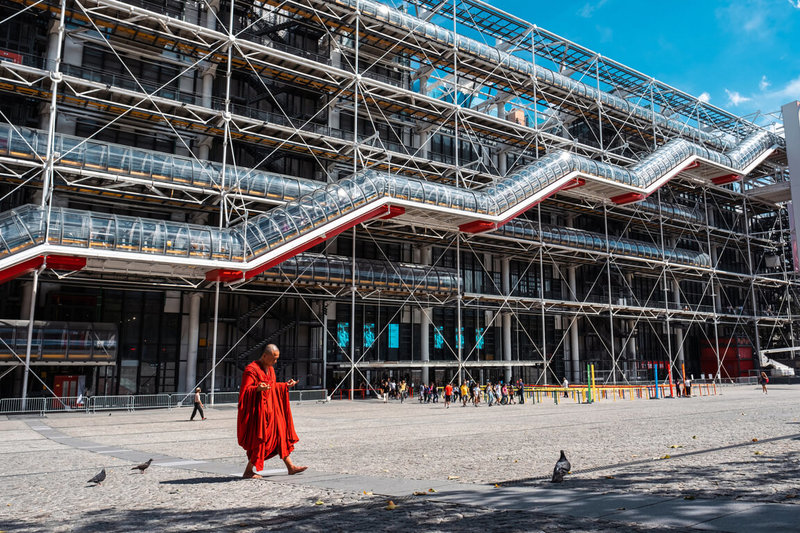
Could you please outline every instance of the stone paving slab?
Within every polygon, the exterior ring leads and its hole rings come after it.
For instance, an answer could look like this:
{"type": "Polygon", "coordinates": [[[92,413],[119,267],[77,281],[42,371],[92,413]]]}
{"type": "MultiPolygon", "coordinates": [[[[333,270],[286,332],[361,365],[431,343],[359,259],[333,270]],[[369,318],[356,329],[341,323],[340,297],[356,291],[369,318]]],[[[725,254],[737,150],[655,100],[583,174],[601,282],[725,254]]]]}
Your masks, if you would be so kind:
{"type": "MultiPolygon", "coordinates": [[[[320,472],[309,472],[294,476],[285,475],[283,469],[267,469],[261,472],[266,480],[284,484],[308,486],[364,494],[370,493],[398,499],[410,497],[416,492],[427,492],[423,498],[430,502],[449,503],[505,510],[521,510],[538,512],[548,515],[594,518],[610,518],[646,526],[688,528],[749,533],[767,528],[782,531],[800,531],[800,510],[797,506],[776,504],[711,500],[689,500],[632,494],[597,494],[563,485],[550,487],[517,485],[513,486],[500,486],[452,481],[415,480],[320,472]]],[[[241,469],[235,465],[211,461],[201,461],[160,454],[149,454],[139,451],[97,444],[92,441],[67,435],[39,421],[28,421],[29,428],[47,438],[69,447],[136,463],[152,458],[154,466],[168,467],[239,478],[241,469]]],[[[531,482],[546,483],[545,479],[531,482]]]]}
{"type": "Polygon", "coordinates": [[[749,506],[740,511],[699,524],[694,524],[694,528],[704,530],[720,530],[735,533],[751,533],[755,531],[773,531],[777,533],[787,531],[800,531],[800,513],[795,506],[781,506],[773,504],[762,504],[749,506]]]}
{"type": "Polygon", "coordinates": [[[73,413],[0,422],[0,530],[37,533],[88,531],[258,531],[267,528],[291,531],[452,531],[457,530],[642,532],[699,530],[796,532],[800,507],[800,388],[771,388],[768,397],[755,388],[725,388],[724,396],[664,402],[601,402],[593,406],[535,405],[445,410],[437,405],[361,402],[292,406],[300,442],[292,458],[311,469],[290,478],[277,458],[267,462],[264,480],[241,480],[246,459],[235,438],[236,410],[208,408],[208,422],[183,423],[191,409],[93,415],[73,413]],[[549,484],[548,475],[562,447],[573,464],[573,472],[562,485],[549,484]],[[108,481],[98,488],[85,482],[104,466],[109,472],[108,481]],[[130,468],[152,456],[154,465],[143,476],[130,468]],[[397,501],[397,511],[384,510],[388,499],[397,501]]]}

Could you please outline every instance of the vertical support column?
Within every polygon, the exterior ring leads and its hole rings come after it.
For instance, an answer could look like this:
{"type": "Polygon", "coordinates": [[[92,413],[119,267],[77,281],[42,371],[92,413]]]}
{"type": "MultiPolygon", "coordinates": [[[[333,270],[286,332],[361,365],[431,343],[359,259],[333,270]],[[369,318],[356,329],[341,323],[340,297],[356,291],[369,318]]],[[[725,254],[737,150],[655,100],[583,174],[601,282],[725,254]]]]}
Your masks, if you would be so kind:
{"type": "Polygon", "coordinates": [[[350,401],[354,399],[356,360],[355,345],[356,345],[355,322],[355,308],[356,284],[356,227],[354,226],[352,230],[351,269],[352,282],[351,287],[351,291],[350,342],[350,357],[351,361],[350,376],[350,401]]]}
{"type": "MultiPolygon", "coordinates": [[[[682,326],[677,325],[672,328],[675,335],[676,357],[676,365],[679,366],[685,364],[684,355],[684,331],[682,326]]],[[[682,299],[681,301],[680,286],[679,281],[673,278],[672,285],[673,301],[676,309],[681,309],[682,299]]],[[[672,369],[670,364],[669,373],[671,375],[672,369]]]]}
{"type": "MultiPolygon", "coordinates": [[[[201,67],[202,78],[200,98],[201,96],[201,106],[212,109],[213,85],[217,67],[217,63],[208,62],[201,67]]],[[[219,0],[213,0],[207,3],[204,22],[205,27],[211,30],[216,30],[217,14],[219,7],[219,0]]],[[[205,161],[209,159],[213,136],[204,136],[200,142],[197,149],[197,155],[198,159],[205,161]]]]}
{"type": "Polygon", "coordinates": [[[608,296],[609,318],[609,337],[610,353],[612,365],[611,374],[613,384],[617,384],[617,363],[615,342],[614,327],[613,299],[612,288],[611,270],[613,262],[613,258],[611,253],[610,246],[608,228],[608,206],[604,204],[603,215],[604,213],[604,226],[607,256],[607,282],[608,296]]]}
{"type": "Polygon", "coordinates": [[[464,377],[463,366],[463,351],[464,337],[463,332],[462,309],[463,287],[462,281],[463,277],[461,268],[460,247],[461,233],[456,233],[456,252],[457,290],[457,329],[455,338],[457,347],[458,371],[458,382],[462,382],[464,377]]]}
{"type": "Polygon", "coordinates": [[[708,200],[707,189],[703,188],[703,200],[705,213],[706,231],[706,240],[712,263],[709,281],[711,285],[710,290],[712,299],[713,317],[713,330],[714,336],[711,343],[717,360],[717,365],[714,379],[721,379],[721,361],[719,351],[718,318],[718,314],[721,309],[721,304],[718,292],[718,285],[716,282],[716,275],[718,263],[718,254],[717,247],[712,244],[710,238],[710,225],[712,221],[711,215],[708,208],[708,200]]]}
{"type": "Polygon", "coordinates": [[[420,316],[420,359],[423,364],[421,374],[423,383],[428,384],[430,379],[430,376],[428,363],[430,360],[430,331],[432,308],[427,307],[421,309],[420,316]]]}
{"type": "Polygon", "coordinates": [[[28,325],[26,349],[25,366],[23,375],[22,396],[22,409],[24,410],[26,407],[28,388],[28,381],[30,369],[30,361],[32,345],[32,340],[38,285],[39,269],[34,271],[30,294],[30,307],[28,317],[28,325]]]}
{"type": "MultiPolygon", "coordinates": [[[[572,383],[580,383],[580,347],[578,327],[579,314],[575,314],[570,323],[570,346],[571,368],[572,375],[570,377],[572,383]]],[[[577,266],[569,266],[567,271],[568,273],[568,281],[571,297],[574,301],[578,301],[577,292],[576,272],[577,266]]]]}
{"type": "MultiPolygon", "coordinates": [[[[430,360],[430,326],[432,322],[432,317],[433,309],[430,307],[422,307],[419,314],[420,330],[419,344],[420,348],[420,359],[423,364],[421,371],[421,378],[423,383],[428,384],[430,379],[430,373],[428,363],[430,360]]],[[[422,265],[431,265],[432,261],[432,249],[429,245],[424,247],[414,248],[412,252],[415,261],[422,265]]]]}
{"type": "MultiPolygon", "coordinates": [[[[663,294],[665,310],[665,332],[667,343],[667,356],[671,364],[672,362],[672,340],[670,319],[671,315],[669,299],[668,272],[668,266],[666,256],[666,241],[664,235],[663,222],[664,218],[661,206],[661,189],[657,189],[657,197],[659,213],[659,232],[662,257],[663,294]]],[[[672,373],[672,364],[670,365],[669,372],[672,373]]]]}
{"type": "MultiPolygon", "coordinates": [[[[508,363],[504,365],[504,381],[507,382],[511,380],[512,368],[509,363],[512,359],[512,313],[508,311],[504,311],[501,316],[502,327],[503,361],[508,363]]],[[[500,260],[501,272],[501,289],[504,296],[509,297],[511,294],[510,269],[510,258],[503,258],[500,260]]],[[[508,307],[508,302],[505,303],[508,307]]]]}
{"type": "Polygon", "coordinates": [[[186,374],[185,380],[187,392],[191,392],[196,385],[196,378],[199,335],[199,318],[202,293],[193,293],[190,295],[189,316],[188,343],[186,374]]]}
{"type": "Polygon", "coordinates": [[[757,299],[755,285],[755,271],[754,260],[752,254],[749,227],[749,221],[747,199],[743,196],[742,200],[743,218],[747,248],[748,266],[748,270],[750,277],[750,295],[753,320],[754,335],[755,339],[754,347],[758,357],[759,367],[761,367],[762,362],[760,340],[758,320],[758,316],[757,299]]]}
{"type": "MultiPolygon", "coordinates": [[[[59,59],[61,35],[59,21],[54,19],[50,21],[48,28],[48,41],[46,53],[46,60],[45,69],[53,74],[58,71],[57,66],[59,59]]],[[[47,129],[50,122],[51,114],[53,113],[52,104],[48,107],[42,102],[39,123],[39,129],[47,129]]]]}

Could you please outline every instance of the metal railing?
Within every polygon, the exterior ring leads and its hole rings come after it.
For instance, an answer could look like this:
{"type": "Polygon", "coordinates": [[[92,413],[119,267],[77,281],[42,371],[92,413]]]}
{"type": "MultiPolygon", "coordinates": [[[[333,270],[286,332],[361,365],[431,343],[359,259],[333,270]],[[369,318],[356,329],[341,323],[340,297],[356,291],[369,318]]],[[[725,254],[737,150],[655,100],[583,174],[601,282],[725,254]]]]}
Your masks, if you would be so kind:
{"type": "MultiPolygon", "coordinates": [[[[117,395],[82,397],[16,398],[0,398],[0,414],[18,414],[35,413],[41,415],[57,412],[83,412],[92,413],[100,411],[125,411],[132,412],[137,410],[156,409],[168,409],[193,406],[193,393],[134,395],[117,395]]],[[[319,401],[327,399],[327,392],[322,389],[290,391],[290,401],[319,401]]],[[[214,405],[237,404],[239,392],[217,392],[214,396],[214,405]]],[[[201,400],[206,407],[211,395],[207,393],[201,393],[201,400]]]]}

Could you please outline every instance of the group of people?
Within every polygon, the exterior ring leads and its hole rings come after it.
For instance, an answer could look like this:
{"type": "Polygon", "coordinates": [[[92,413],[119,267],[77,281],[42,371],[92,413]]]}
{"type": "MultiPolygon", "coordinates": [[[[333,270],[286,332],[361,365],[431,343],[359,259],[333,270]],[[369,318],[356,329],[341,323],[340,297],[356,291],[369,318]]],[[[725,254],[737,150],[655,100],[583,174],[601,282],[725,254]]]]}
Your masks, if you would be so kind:
{"type": "Polygon", "coordinates": [[[420,384],[418,388],[418,403],[438,403],[440,396],[440,391],[444,396],[445,408],[449,408],[451,403],[460,403],[465,407],[468,403],[477,407],[483,400],[489,406],[497,405],[524,404],[524,385],[521,379],[507,383],[502,380],[494,383],[490,381],[483,388],[475,381],[464,382],[458,387],[448,383],[440,389],[434,381],[429,384],[420,384]]]}
{"type": "MultiPolygon", "coordinates": [[[[237,421],[238,443],[246,450],[248,462],[243,478],[261,478],[258,472],[263,469],[264,461],[274,456],[282,458],[290,476],[305,471],[307,467],[295,465],[291,460],[290,455],[299,439],[294,429],[289,400],[289,389],[297,383],[293,378],[285,382],[276,382],[274,366],[281,355],[276,345],[269,344],[259,359],[249,364],[245,369],[240,390],[237,421]]],[[[524,402],[524,383],[519,379],[508,383],[501,380],[495,383],[489,382],[482,388],[476,381],[464,382],[459,387],[448,383],[442,388],[446,409],[452,404],[460,401],[463,407],[470,403],[477,407],[483,399],[488,405],[507,405],[524,402]]],[[[409,389],[405,380],[383,379],[377,388],[385,401],[390,397],[404,400],[409,389]]],[[[439,402],[439,388],[434,383],[420,385],[418,389],[419,402],[439,402]]],[[[691,396],[691,380],[679,382],[680,395],[691,396]]],[[[199,411],[203,419],[202,405],[199,387],[195,392],[195,410],[192,417],[199,411]]],[[[766,373],[762,372],[759,381],[766,395],[769,380],[766,373]]],[[[565,377],[562,385],[565,389],[570,385],[565,377]]]]}

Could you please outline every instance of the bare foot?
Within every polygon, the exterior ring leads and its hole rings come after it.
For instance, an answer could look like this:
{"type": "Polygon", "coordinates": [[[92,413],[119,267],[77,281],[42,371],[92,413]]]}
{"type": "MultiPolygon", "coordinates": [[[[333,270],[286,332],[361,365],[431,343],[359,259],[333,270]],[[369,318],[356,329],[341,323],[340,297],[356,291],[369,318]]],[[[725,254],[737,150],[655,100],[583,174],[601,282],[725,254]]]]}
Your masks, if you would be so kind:
{"type": "Polygon", "coordinates": [[[293,475],[298,474],[304,471],[309,467],[305,466],[297,466],[293,465],[291,466],[287,466],[288,473],[289,475],[293,475]]]}
{"type": "Polygon", "coordinates": [[[242,477],[245,479],[260,479],[263,477],[262,476],[256,473],[252,472],[245,472],[242,477]]]}

